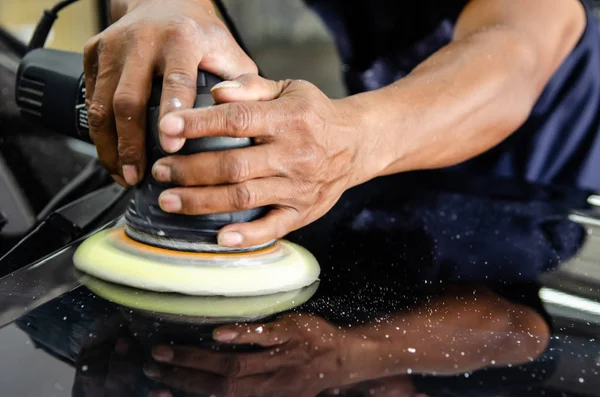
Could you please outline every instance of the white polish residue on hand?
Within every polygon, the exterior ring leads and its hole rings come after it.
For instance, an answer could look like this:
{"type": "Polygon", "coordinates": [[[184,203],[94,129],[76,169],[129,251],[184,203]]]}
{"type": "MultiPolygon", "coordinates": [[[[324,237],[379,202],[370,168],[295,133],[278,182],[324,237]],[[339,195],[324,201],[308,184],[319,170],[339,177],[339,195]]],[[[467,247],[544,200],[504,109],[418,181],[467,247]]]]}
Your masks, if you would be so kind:
{"type": "Polygon", "coordinates": [[[177,98],[172,98],[167,101],[167,103],[169,108],[178,109],[182,107],[182,105],[181,101],[177,98]]]}

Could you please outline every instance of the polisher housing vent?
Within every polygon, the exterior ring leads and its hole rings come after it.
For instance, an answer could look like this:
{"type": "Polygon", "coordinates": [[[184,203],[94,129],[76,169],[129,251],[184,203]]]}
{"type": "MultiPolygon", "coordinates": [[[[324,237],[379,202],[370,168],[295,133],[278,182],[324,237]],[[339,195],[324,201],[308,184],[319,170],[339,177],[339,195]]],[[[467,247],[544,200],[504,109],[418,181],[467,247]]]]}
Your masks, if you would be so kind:
{"type": "Polygon", "coordinates": [[[26,113],[30,116],[41,118],[45,86],[45,83],[24,74],[18,81],[16,89],[16,101],[22,112],[26,113]]]}

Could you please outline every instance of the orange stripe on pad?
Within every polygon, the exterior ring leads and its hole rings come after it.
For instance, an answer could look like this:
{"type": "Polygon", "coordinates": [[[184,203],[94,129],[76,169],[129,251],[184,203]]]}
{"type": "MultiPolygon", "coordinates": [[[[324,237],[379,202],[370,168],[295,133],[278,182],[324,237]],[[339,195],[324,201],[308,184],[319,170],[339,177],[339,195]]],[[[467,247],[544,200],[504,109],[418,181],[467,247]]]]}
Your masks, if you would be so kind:
{"type": "Polygon", "coordinates": [[[153,246],[141,243],[133,239],[127,235],[123,226],[119,226],[111,231],[110,237],[115,243],[125,245],[150,254],[172,257],[178,257],[184,259],[210,259],[216,257],[225,257],[234,259],[247,257],[250,254],[254,256],[258,254],[265,254],[270,253],[278,248],[279,242],[269,247],[254,251],[237,253],[217,253],[195,252],[185,252],[153,246]]]}

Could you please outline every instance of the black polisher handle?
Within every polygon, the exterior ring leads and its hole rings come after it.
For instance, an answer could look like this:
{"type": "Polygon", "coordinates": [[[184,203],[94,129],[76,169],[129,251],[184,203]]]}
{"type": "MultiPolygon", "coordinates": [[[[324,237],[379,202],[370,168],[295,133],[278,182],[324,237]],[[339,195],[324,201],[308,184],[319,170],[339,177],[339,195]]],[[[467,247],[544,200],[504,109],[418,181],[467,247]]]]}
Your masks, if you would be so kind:
{"type": "Polygon", "coordinates": [[[83,71],[83,55],[79,53],[40,48],[30,51],[21,60],[17,74],[15,92],[17,104],[23,116],[57,133],[92,143],[89,134],[87,111],[85,107],[85,87],[83,71]]]}
{"type": "MultiPolygon", "coordinates": [[[[147,171],[143,181],[136,189],[134,194],[135,200],[126,215],[127,223],[139,231],[162,238],[168,237],[196,242],[216,243],[217,231],[230,223],[249,222],[264,215],[266,208],[259,208],[237,212],[201,215],[184,215],[165,213],[158,205],[158,198],[161,192],[172,186],[157,182],[152,176],[150,172],[153,165],[158,159],[171,155],[162,150],[158,135],[158,124],[162,86],[162,79],[155,79],[148,107],[147,160],[147,171]]],[[[253,144],[252,138],[206,137],[187,140],[184,146],[177,154],[190,154],[247,147],[253,144]]],[[[197,81],[197,94],[194,108],[207,107],[215,104],[211,94],[211,88],[221,81],[218,77],[199,70],[197,81]]]]}

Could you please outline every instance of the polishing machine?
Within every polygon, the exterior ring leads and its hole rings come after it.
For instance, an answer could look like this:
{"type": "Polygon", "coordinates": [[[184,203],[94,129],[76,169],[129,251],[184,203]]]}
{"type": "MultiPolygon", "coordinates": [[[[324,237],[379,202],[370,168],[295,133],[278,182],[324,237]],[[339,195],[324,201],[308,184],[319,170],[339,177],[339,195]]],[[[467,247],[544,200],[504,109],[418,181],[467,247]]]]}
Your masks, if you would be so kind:
{"type": "MultiPolygon", "coordinates": [[[[266,213],[269,208],[258,208],[237,212],[200,215],[186,215],[166,213],[157,205],[160,193],[171,186],[156,181],[150,172],[146,172],[141,183],[134,187],[133,197],[125,214],[123,223],[116,227],[96,233],[82,243],[74,257],[75,266],[82,271],[105,280],[143,289],[198,295],[217,295],[238,296],[259,295],[288,291],[307,286],[318,279],[319,267],[315,258],[305,249],[289,241],[270,241],[258,246],[241,249],[220,246],[217,242],[217,233],[222,227],[234,223],[253,221],[266,213]]],[[[16,100],[22,114],[57,132],[91,143],[85,99],[86,93],[82,54],[42,48],[33,48],[23,57],[17,75],[16,100]]],[[[160,158],[171,155],[162,149],[158,134],[159,108],[162,91],[162,77],[156,75],[148,104],[146,143],[147,170],[160,158]]],[[[210,151],[240,149],[254,144],[251,138],[236,138],[224,136],[188,139],[177,155],[187,155],[210,151]]],[[[196,108],[215,105],[210,89],[220,81],[218,76],[198,70],[196,108]]]]}

